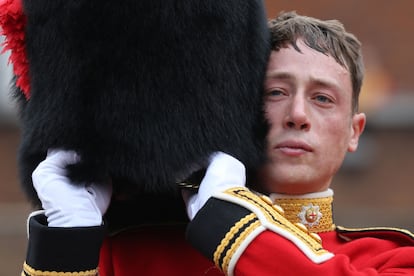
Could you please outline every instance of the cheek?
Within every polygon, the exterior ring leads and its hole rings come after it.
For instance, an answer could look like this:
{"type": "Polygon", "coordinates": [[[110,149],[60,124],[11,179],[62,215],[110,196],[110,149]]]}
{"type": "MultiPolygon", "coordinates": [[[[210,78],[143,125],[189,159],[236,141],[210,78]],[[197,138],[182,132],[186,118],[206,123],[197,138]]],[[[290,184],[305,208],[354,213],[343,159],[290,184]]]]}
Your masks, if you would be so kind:
{"type": "Polygon", "coordinates": [[[341,157],[344,156],[347,151],[351,135],[351,127],[349,122],[335,120],[327,124],[331,126],[327,129],[327,133],[323,142],[330,147],[330,151],[332,154],[334,153],[341,157]]]}

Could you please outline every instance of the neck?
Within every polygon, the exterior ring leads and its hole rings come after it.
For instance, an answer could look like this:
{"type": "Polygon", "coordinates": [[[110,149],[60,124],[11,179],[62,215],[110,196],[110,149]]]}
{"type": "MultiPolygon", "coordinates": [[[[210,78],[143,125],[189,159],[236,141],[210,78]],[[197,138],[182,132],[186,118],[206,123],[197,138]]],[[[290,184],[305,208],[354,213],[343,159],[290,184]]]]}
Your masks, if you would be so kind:
{"type": "Polygon", "coordinates": [[[332,231],[335,227],[332,216],[332,211],[333,191],[329,189],[323,192],[312,193],[300,195],[292,195],[272,193],[268,196],[277,204],[283,208],[286,218],[293,223],[301,223],[307,227],[310,232],[317,233],[332,231]]]}

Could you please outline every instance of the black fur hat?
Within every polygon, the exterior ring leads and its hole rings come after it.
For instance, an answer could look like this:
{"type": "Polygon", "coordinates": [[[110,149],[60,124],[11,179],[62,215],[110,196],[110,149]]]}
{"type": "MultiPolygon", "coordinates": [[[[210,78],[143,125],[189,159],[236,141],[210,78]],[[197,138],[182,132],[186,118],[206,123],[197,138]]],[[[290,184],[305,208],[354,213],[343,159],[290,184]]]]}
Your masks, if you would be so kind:
{"type": "Polygon", "coordinates": [[[37,203],[37,196],[32,186],[31,173],[44,158],[49,148],[75,149],[83,158],[79,164],[69,167],[69,176],[74,182],[85,181],[99,182],[109,178],[113,179],[115,189],[140,194],[152,194],[169,193],[177,188],[175,183],[188,177],[192,172],[205,166],[207,159],[213,151],[224,151],[241,160],[248,168],[257,166],[262,161],[267,126],[262,113],[262,83],[269,51],[267,23],[263,1],[257,0],[246,1],[234,0],[195,0],[189,1],[167,0],[125,0],[118,2],[103,0],[42,0],[36,1],[22,0],[22,8],[25,19],[25,50],[27,55],[30,90],[20,94],[22,137],[19,153],[19,169],[24,190],[30,199],[37,203]]]}

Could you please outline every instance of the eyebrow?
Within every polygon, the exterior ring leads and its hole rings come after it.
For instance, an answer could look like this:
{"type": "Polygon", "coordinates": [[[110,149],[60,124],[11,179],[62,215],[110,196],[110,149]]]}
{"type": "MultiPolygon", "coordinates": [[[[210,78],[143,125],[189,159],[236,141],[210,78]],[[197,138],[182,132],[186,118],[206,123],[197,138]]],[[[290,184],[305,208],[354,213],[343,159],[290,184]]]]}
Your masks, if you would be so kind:
{"type": "MultiPolygon", "coordinates": [[[[340,86],[337,83],[326,78],[316,77],[311,77],[311,83],[315,84],[318,86],[327,88],[331,88],[336,90],[340,90],[340,86]]],[[[281,72],[271,72],[267,74],[266,73],[266,78],[284,80],[294,80],[295,78],[293,75],[287,72],[279,71],[281,72]]]]}
{"type": "Polygon", "coordinates": [[[341,86],[338,83],[325,78],[320,78],[316,77],[318,78],[311,78],[311,82],[315,84],[320,87],[328,88],[329,89],[333,89],[337,91],[339,91],[341,90],[341,86]]]}
{"type": "Polygon", "coordinates": [[[267,74],[266,73],[266,78],[279,79],[294,79],[293,75],[289,73],[285,72],[271,72],[267,74]]]}

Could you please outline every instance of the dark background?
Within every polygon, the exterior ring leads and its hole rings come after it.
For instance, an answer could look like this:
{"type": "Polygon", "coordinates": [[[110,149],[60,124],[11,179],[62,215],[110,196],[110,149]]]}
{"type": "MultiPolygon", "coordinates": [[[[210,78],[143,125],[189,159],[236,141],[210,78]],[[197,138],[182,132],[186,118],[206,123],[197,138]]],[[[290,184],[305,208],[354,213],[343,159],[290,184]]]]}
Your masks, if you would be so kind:
{"type": "MultiPolygon", "coordinates": [[[[366,79],[361,97],[361,110],[367,114],[368,120],[367,130],[361,139],[359,150],[355,153],[348,156],[344,165],[335,179],[332,187],[335,193],[334,210],[336,224],[351,227],[382,226],[399,227],[414,230],[413,212],[414,208],[414,165],[414,80],[412,67],[414,63],[414,19],[412,13],[414,2],[410,0],[387,1],[383,0],[350,1],[340,1],[266,0],[268,18],[274,17],[281,10],[295,10],[301,14],[327,19],[340,19],[348,30],[356,34],[362,42],[367,71],[366,79]]],[[[8,54],[2,54],[0,58],[0,268],[0,276],[19,275],[24,258],[26,245],[26,218],[31,210],[19,187],[16,168],[16,152],[19,141],[19,130],[13,103],[8,100],[7,87],[10,76],[10,67],[6,67],[8,54]]]]}

